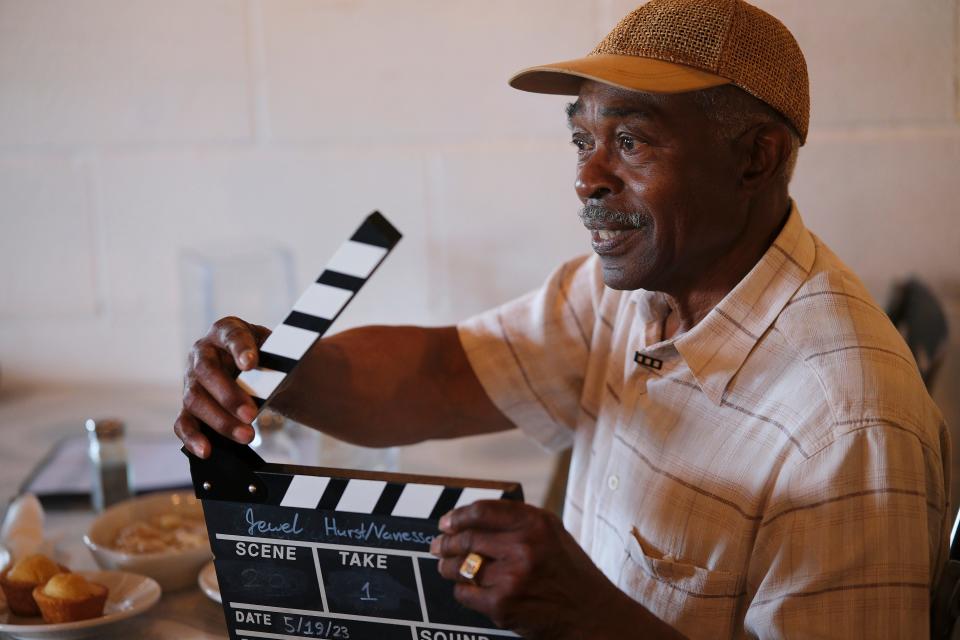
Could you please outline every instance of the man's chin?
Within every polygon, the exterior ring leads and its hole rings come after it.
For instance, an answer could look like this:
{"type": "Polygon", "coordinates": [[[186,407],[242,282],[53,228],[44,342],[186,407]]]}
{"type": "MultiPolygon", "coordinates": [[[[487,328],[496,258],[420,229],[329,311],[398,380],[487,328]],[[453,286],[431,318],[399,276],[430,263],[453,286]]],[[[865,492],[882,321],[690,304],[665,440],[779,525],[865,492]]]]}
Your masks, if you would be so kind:
{"type": "Polygon", "coordinates": [[[644,241],[643,233],[639,237],[632,238],[629,246],[620,251],[607,253],[596,251],[602,270],[602,276],[604,283],[608,288],[616,290],[634,290],[641,289],[650,290],[650,286],[657,280],[655,276],[658,269],[658,253],[651,243],[644,241]]]}
{"type": "Polygon", "coordinates": [[[602,275],[603,281],[606,287],[615,290],[625,290],[627,291],[647,288],[644,284],[645,279],[641,274],[631,273],[625,270],[621,266],[607,264],[607,261],[601,256],[602,275]]]}

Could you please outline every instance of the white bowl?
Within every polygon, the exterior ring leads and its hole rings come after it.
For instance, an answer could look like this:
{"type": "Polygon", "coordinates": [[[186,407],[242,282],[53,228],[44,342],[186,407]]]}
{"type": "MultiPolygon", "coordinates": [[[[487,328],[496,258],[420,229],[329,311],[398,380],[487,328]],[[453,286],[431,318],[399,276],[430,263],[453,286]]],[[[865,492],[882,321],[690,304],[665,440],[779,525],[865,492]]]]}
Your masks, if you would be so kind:
{"type": "Polygon", "coordinates": [[[198,572],[213,557],[208,542],[196,548],[149,553],[133,553],[117,550],[112,546],[120,530],[131,523],[147,520],[154,516],[167,513],[174,513],[186,516],[203,518],[202,506],[192,492],[167,492],[147,495],[126,500],[109,507],[94,521],[83,540],[100,566],[105,569],[120,570],[149,576],[158,582],[164,591],[172,591],[196,584],[198,572]]]}

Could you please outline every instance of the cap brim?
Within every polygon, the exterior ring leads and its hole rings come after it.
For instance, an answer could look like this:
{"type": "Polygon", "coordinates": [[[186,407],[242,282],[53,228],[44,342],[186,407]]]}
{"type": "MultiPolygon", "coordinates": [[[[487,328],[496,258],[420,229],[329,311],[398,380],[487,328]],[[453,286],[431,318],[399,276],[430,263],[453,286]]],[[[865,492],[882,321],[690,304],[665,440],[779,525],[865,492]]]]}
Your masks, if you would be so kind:
{"type": "Polygon", "coordinates": [[[591,80],[627,89],[655,93],[683,93],[728,84],[730,80],[714,74],[680,64],[649,58],[622,55],[600,54],[577,59],[523,69],[508,81],[512,87],[528,92],[563,95],[578,95],[583,80],[591,80]]]}

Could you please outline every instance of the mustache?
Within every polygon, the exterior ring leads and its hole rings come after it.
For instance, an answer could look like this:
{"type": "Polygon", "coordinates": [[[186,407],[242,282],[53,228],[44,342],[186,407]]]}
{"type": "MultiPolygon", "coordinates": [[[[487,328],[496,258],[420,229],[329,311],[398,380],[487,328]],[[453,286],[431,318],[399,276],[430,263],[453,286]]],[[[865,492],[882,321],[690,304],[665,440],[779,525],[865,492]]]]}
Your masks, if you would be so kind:
{"type": "Polygon", "coordinates": [[[611,223],[639,228],[650,225],[650,216],[642,212],[623,212],[615,210],[596,204],[588,204],[583,207],[578,214],[581,220],[585,224],[591,222],[611,223]]]}

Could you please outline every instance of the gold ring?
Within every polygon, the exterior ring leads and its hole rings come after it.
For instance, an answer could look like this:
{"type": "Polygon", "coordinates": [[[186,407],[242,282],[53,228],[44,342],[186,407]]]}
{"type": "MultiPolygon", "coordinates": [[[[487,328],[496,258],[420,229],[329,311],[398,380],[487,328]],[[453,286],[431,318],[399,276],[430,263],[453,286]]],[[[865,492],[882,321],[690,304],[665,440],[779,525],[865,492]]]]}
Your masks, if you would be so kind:
{"type": "Polygon", "coordinates": [[[459,569],[459,575],[467,580],[476,584],[476,579],[482,567],[484,560],[482,556],[476,553],[470,552],[463,561],[459,569]]]}

